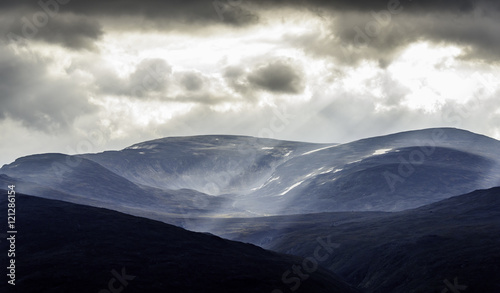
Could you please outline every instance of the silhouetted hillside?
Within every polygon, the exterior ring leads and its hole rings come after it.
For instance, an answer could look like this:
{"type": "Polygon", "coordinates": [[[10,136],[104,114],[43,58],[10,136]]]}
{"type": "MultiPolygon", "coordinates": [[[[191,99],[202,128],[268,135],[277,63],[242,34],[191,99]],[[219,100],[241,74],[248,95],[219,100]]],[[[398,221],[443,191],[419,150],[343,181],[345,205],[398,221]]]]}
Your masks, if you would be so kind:
{"type": "MultiPolygon", "coordinates": [[[[3,273],[1,288],[2,292],[98,292],[111,286],[118,292],[145,292],[270,292],[276,289],[286,289],[290,285],[282,283],[282,275],[294,265],[303,263],[302,258],[275,253],[252,245],[226,240],[212,235],[190,232],[180,228],[159,222],[107,210],[17,194],[16,199],[16,224],[18,233],[16,237],[16,271],[17,277],[15,289],[8,284],[3,273]]],[[[296,292],[356,292],[330,272],[319,267],[308,279],[303,281],[296,292]]],[[[2,239],[0,249],[4,252],[8,251],[8,243],[2,239]]],[[[6,211],[6,197],[1,197],[0,206],[6,211]]],[[[6,263],[7,254],[2,252],[2,263],[6,263]]],[[[1,217],[6,222],[5,216],[1,217]]]]}

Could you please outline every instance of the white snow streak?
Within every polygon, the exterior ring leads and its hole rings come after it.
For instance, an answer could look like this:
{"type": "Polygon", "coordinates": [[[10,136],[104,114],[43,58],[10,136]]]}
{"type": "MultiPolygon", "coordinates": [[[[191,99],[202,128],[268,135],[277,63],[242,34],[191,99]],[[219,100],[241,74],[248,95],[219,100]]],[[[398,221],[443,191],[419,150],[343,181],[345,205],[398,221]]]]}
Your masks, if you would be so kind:
{"type": "Polygon", "coordinates": [[[310,151],[307,152],[302,154],[303,155],[308,155],[312,153],[320,151],[326,149],[338,146],[336,145],[332,145],[334,146],[329,146],[325,147],[310,151]]]}

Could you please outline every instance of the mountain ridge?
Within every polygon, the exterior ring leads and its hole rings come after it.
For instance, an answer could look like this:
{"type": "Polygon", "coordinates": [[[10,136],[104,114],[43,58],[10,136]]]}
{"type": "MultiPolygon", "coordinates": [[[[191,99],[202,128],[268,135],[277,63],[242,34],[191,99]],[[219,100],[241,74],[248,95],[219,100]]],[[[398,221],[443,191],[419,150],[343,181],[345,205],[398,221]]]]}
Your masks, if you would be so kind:
{"type": "MultiPolygon", "coordinates": [[[[100,292],[108,288],[113,291],[144,292],[269,292],[289,287],[282,280],[282,274],[297,263],[303,263],[303,258],[274,252],[249,244],[227,240],[216,236],[188,231],[178,227],[152,220],[128,215],[111,210],[40,198],[16,193],[16,203],[19,207],[16,224],[20,229],[16,237],[16,265],[17,275],[15,292],[100,292]]],[[[324,292],[353,293],[359,292],[333,273],[321,267],[317,267],[295,292],[324,292]]],[[[0,286],[7,292],[10,287],[5,280],[0,286]]],[[[2,196],[0,205],[6,208],[8,200],[2,196]]],[[[1,241],[0,246],[5,252],[9,242],[1,241]]],[[[6,252],[0,259],[7,260],[6,252]]],[[[6,214],[1,218],[6,220],[6,214]]],[[[6,280],[5,274],[1,279],[6,280]]]]}
{"type": "Polygon", "coordinates": [[[328,237],[339,244],[335,254],[326,261],[326,266],[366,293],[403,292],[441,292],[448,287],[444,280],[452,281],[456,277],[461,284],[469,288],[463,292],[500,292],[500,190],[500,186],[488,189],[478,190],[446,199],[417,208],[398,212],[381,213],[365,212],[341,213],[337,212],[329,213],[301,215],[287,215],[249,219],[218,219],[211,223],[205,223],[205,230],[227,238],[255,244],[276,251],[309,257],[314,253],[315,243],[311,239],[328,237]]]}
{"type": "MultiPolygon", "coordinates": [[[[41,187],[58,190],[75,195],[84,195],[94,199],[98,190],[103,201],[110,198],[116,202],[125,202],[161,213],[176,213],[181,217],[187,215],[245,215],[249,216],[342,211],[394,211],[412,208],[477,189],[495,186],[500,183],[500,142],[488,137],[453,128],[429,128],[364,139],[344,144],[315,144],[226,135],[222,136],[168,137],[136,144],[122,150],[72,156],[57,154],[29,155],[1,168],[0,172],[25,182],[33,181],[41,187]],[[141,194],[147,194],[141,202],[141,194]]],[[[49,196],[32,188],[21,191],[41,196],[49,196]]]]}

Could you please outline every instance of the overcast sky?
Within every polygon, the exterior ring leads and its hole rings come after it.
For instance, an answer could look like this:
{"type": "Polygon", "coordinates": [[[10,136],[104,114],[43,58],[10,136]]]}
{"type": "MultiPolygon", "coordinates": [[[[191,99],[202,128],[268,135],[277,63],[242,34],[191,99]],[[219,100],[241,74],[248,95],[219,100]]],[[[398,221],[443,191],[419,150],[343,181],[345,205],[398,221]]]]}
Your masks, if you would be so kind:
{"type": "Polygon", "coordinates": [[[241,0],[147,1],[127,0],[6,0],[0,2],[0,125],[2,133],[0,165],[12,162],[16,157],[45,152],[77,153],[119,149],[138,142],[162,137],[207,134],[236,134],[315,142],[346,142],[361,138],[420,128],[454,126],[500,139],[500,49],[500,5],[498,1],[440,0],[331,0],[259,1],[241,0]]]}

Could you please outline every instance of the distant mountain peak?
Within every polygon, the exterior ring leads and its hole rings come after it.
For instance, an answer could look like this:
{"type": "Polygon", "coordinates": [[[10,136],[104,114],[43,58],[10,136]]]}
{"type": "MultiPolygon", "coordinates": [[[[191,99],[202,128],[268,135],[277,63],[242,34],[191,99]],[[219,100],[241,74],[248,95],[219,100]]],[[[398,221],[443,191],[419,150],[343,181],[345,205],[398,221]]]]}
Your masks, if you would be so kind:
{"type": "Polygon", "coordinates": [[[488,188],[500,184],[500,141],[457,128],[428,128],[369,138],[342,144],[318,144],[259,138],[236,135],[208,135],[162,138],[135,144],[123,150],[73,156],[58,154],[46,154],[27,156],[1,168],[0,172],[20,181],[35,183],[29,191],[44,190],[34,194],[46,196],[54,190],[92,200],[92,206],[98,201],[108,204],[118,204],[126,201],[128,205],[140,204],[159,212],[222,215],[230,214],[259,215],[271,215],[355,210],[392,211],[412,208],[482,188],[488,188]]]}

